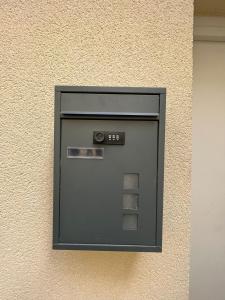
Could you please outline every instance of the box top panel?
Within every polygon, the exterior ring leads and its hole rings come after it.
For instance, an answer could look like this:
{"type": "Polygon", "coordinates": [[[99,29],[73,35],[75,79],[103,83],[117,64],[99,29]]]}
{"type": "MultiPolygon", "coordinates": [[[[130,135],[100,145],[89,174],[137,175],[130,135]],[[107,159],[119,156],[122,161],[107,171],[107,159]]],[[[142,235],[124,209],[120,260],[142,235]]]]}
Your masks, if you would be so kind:
{"type": "Polygon", "coordinates": [[[167,89],[163,88],[157,88],[137,87],[109,87],[105,86],[101,87],[97,86],[55,86],[55,91],[58,92],[65,92],[86,93],[116,93],[123,94],[121,93],[130,94],[165,94],[167,89]]]}
{"type": "Polygon", "coordinates": [[[137,88],[115,87],[90,87],[56,86],[56,95],[58,92],[60,96],[55,99],[59,102],[60,111],[65,114],[73,112],[80,113],[84,112],[89,113],[109,113],[116,114],[120,113],[122,114],[126,113],[131,114],[140,113],[138,114],[151,113],[159,114],[160,99],[160,95],[164,93],[166,89],[158,88],[137,88]]]}

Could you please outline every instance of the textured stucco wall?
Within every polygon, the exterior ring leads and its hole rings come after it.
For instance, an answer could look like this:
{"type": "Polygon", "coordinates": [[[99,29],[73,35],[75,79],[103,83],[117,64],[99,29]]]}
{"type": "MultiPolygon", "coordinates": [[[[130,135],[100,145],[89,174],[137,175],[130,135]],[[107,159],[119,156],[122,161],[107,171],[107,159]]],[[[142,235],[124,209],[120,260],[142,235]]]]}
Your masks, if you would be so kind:
{"type": "Polygon", "coordinates": [[[1,256],[0,271],[0,298],[5,299],[130,299],[180,300],[188,299],[190,179],[191,141],[191,91],[192,69],[192,0],[143,0],[59,1],[23,1],[1,1],[0,13],[1,43],[0,49],[1,79],[0,132],[1,136],[0,159],[0,252],[1,256]],[[51,250],[52,236],[53,114],[54,84],[83,85],[136,86],[161,86],[167,88],[167,109],[164,218],[163,253],[128,253],[57,251],[51,250]]]}

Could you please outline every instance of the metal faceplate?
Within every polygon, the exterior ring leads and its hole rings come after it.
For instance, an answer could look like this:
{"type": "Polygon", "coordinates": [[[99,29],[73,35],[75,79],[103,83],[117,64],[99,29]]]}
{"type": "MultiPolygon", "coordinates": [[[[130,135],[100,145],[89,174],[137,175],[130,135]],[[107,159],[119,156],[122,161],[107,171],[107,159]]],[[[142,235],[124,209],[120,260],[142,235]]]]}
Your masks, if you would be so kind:
{"type": "Polygon", "coordinates": [[[141,94],[147,90],[135,89],[136,93],[132,93],[133,89],[100,88],[96,90],[90,87],[84,93],[82,88],[56,87],[55,139],[55,167],[54,190],[54,235],[53,248],[59,249],[119,250],[136,251],[161,251],[162,221],[163,156],[164,148],[165,96],[161,90],[155,89],[153,95],[150,88],[146,94],[141,94]],[[104,106],[105,112],[101,111],[104,106]],[[85,110],[89,107],[89,111],[85,110]]]}

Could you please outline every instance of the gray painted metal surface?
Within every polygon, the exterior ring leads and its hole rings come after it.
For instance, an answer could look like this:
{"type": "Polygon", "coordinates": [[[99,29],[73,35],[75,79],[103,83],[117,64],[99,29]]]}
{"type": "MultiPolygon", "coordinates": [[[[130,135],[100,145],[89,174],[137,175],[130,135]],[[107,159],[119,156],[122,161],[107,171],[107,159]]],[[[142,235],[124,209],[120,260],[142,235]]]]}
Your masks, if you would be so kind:
{"type": "Polygon", "coordinates": [[[111,250],[132,251],[161,251],[162,245],[163,176],[165,115],[165,89],[137,88],[79,87],[63,87],[57,86],[55,90],[55,143],[54,188],[53,249],[111,250]],[[93,144],[93,135],[95,131],[105,132],[125,132],[126,137],[124,145],[93,144]],[[68,155],[68,148],[78,152],[75,159],[68,155]],[[101,159],[96,159],[99,147],[104,155],[101,159]]]}

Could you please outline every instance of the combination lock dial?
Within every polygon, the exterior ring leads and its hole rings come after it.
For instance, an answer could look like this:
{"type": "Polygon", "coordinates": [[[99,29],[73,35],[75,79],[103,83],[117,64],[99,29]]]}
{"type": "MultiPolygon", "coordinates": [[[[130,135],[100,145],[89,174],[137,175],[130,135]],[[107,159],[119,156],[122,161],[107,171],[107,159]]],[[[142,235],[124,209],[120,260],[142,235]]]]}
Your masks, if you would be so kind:
{"type": "Polygon", "coordinates": [[[99,131],[94,131],[93,134],[93,143],[96,144],[116,145],[124,145],[125,143],[125,133],[123,132],[117,132],[99,131]]]}

